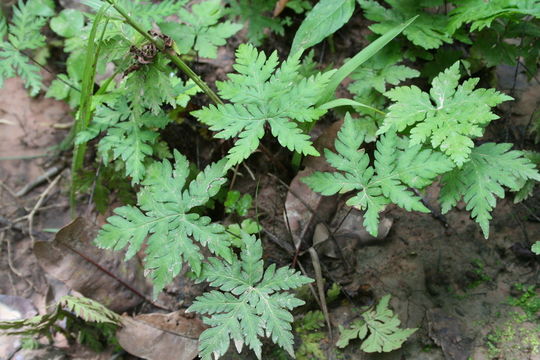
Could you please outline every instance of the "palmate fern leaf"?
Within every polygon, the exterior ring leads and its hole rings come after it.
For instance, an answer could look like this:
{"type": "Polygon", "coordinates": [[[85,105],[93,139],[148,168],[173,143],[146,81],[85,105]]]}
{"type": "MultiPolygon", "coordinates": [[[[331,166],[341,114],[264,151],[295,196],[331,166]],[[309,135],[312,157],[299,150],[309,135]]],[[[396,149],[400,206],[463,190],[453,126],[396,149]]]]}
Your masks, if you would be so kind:
{"type": "Polygon", "coordinates": [[[462,168],[457,168],[442,177],[442,186],[440,197],[443,213],[448,212],[462,197],[466,204],[466,208],[482,229],[484,235],[487,239],[489,232],[489,221],[491,217],[490,213],[496,204],[496,197],[504,198],[505,192],[503,186],[507,187],[512,191],[518,191],[525,183],[529,179],[540,181],[540,175],[535,166],[521,151],[511,150],[511,144],[504,144],[486,143],[472,150],[470,161],[464,164],[462,168]]]}
{"type": "Polygon", "coordinates": [[[229,21],[218,23],[220,19],[224,14],[223,8],[220,0],[209,0],[193,5],[191,13],[184,8],[179,11],[179,17],[183,24],[172,22],[160,22],[158,24],[162,32],[170,36],[176,43],[180,52],[184,54],[193,49],[202,57],[213,58],[217,58],[217,47],[225,44],[227,38],[231,37],[241,29],[243,25],[234,23],[229,21]]]}
{"type": "Polygon", "coordinates": [[[37,49],[45,45],[45,36],[39,32],[46,23],[48,18],[53,15],[54,4],[49,1],[31,0],[26,1],[20,0],[13,8],[13,15],[9,26],[4,16],[0,11],[0,88],[5,80],[5,79],[16,76],[20,76],[31,95],[37,95],[42,85],[42,79],[39,66],[32,62],[29,57],[23,54],[22,51],[29,51],[37,49]],[[7,39],[3,38],[7,35],[7,39]]]}
{"type": "Polygon", "coordinates": [[[224,181],[224,161],[210,165],[202,172],[183,190],[189,171],[188,160],[175,150],[174,155],[174,166],[167,160],[152,163],[149,167],[137,199],[137,206],[123,206],[115,209],[115,215],[110,217],[99,233],[95,243],[100,247],[117,250],[127,247],[126,259],[130,258],[138,252],[146,240],[145,267],[150,274],[156,294],[180,272],[183,262],[186,261],[198,276],[201,272],[203,255],[193,240],[208,248],[213,253],[229,261],[233,260],[228,244],[227,237],[222,226],[211,222],[210,218],[189,211],[195,207],[203,205],[218,192],[224,181]]]}
{"type": "Polygon", "coordinates": [[[350,341],[358,338],[364,341],[361,346],[362,350],[369,353],[378,352],[389,352],[400,348],[402,345],[417,329],[403,329],[399,328],[401,322],[388,306],[390,299],[390,295],[386,295],[380,301],[376,308],[367,311],[362,314],[362,318],[352,323],[351,327],[348,329],[340,325],[340,337],[336,345],[341,348],[346,347],[350,341]]]}
{"type": "Polygon", "coordinates": [[[418,198],[407,187],[423,188],[430,184],[435,177],[452,169],[453,165],[451,161],[440,152],[424,149],[419,145],[402,147],[399,143],[407,141],[399,138],[395,133],[390,132],[380,138],[376,145],[375,159],[374,166],[370,166],[370,159],[363,149],[359,149],[364,140],[365,134],[361,124],[361,120],[352,118],[347,114],[343,125],[337,136],[335,146],[337,153],[325,149],[326,160],[340,172],[316,172],[302,180],[314,190],[324,195],[330,195],[356,190],[357,194],[348,200],[347,205],[366,210],[364,224],[366,228],[372,235],[376,236],[378,231],[379,214],[387,204],[393,203],[407,210],[429,212],[418,198]]]}
{"type": "Polygon", "coordinates": [[[376,1],[372,0],[357,0],[364,11],[364,15],[367,19],[377,22],[369,27],[375,34],[383,34],[414,16],[419,15],[417,19],[402,32],[412,43],[425,49],[434,49],[439,47],[444,43],[452,43],[452,38],[447,32],[447,21],[445,16],[424,12],[423,8],[431,7],[442,4],[444,1],[432,0],[428,1],[408,0],[384,0],[391,6],[390,10],[384,7],[376,1]]]}
{"type": "Polygon", "coordinates": [[[484,126],[499,117],[492,112],[491,108],[512,98],[493,89],[474,89],[480,79],[474,78],[465,81],[458,87],[460,75],[458,61],[452,66],[441,73],[433,80],[431,89],[429,94],[422,91],[416,86],[406,86],[394,88],[384,94],[395,102],[389,108],[389,112],[377,134],[396,131],[402,131],[412,126],[410,132],[411,146],[424,143],[429,141],[434,148],[438,148],[445,153],[459,166],[463,165],[468,159],[474,145],[472,138],[483,136],[484,126]]]}
{"type": "Polygon", "coordinates": [[[202,320],[211,327],[203,332],[199,339],[200,357],[204,360],[211,360],[213,355],[216,359],[226,353],[232,338],[239,352],[244,344],[254,351],[258,358],[261,358],[262,343],[259,338],[265,336],[294,356],[291,326],[293,319],[290,310],[305,303],[284,291],[293,289],[313,281],[288,267],[276,268],[274,263],[265,270],[263,265],[261,241],[252,236],[244,233],[242,239],[244,245],[239,258],[234,260],[229,264],[214,258],[209,258],[209,263],[204,265],[202,275],[214,287],[219,289],[207,293],[197,298],[188,310],[211,316],[202,320]]]}
{"type": "Polygon", "coordinates": [[[229,75],[229,81],[217,83],[220,95],[224,98],[230,100],[233,104],[213,105],[191,113],[203,123],[210,125],[210,130],[217,131],[216,138],[239,138],[228,154],[228,166],[234,165],[245,159],[256,150],[265,131],[265,126],[269,126],[272,133],[285,148],[308,155],[318,155],[309,138],[298,126],[297,122],[311,122],[323,115],[326,111],[314,106],[321,95],[333,72],[322,73],[306,78],[299,75],[300,62],[298,56],[292,56],[276,70],[278,63],[276,51],[267,58],[264,52],[259,52],[253,46],[241,44],[236,53],[237,59],[234,69],[239,73],[229,75]]]}

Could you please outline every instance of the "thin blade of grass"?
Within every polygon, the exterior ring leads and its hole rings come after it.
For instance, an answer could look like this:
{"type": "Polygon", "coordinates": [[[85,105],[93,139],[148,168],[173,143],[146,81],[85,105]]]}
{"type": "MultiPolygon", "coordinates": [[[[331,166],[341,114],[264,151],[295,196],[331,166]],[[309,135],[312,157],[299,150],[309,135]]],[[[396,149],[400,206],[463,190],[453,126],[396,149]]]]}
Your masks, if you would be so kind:
{"type": "Polygon", "coordinates": [[[386,115],[386,113],[380,110],[366,104],[361,103],[351,99],[344,98],[340,98],[328,102],[320,106],[321,109],[325,109],[325,110],[343,106],[360,107],[376,112],[382,115],[386,115]]]}
{"type": "Polygon", "coordinates": [[[418,17],[416,16],[404,23],[395,27],[377,39],[344,64],[332,77],[317,105],[324,104],[331,100],[333,95],[339,84],[359,66],[368,60],[398,35],[418,17]]]}
{"type": "MultiPolygon", "coordinates": [[[[78,118],[75,119],[73,139],[81,131],[85,130],[89,125],[92,113],[91,108],[96,69],[97,61],[99,57],[100,46],[109,20],[105,18],[105,23],[97,47],[95,42],[98,26],[104,18],[104,14],[110,6],[103,6],[96,14],[88,40],[86,50],[87,55],[84,67],[82,82],[81,97],[78,118]]],[[[76,203],[76,194],[78,171],[83,168],[84,157],[86,150],[86,143],[74,144],[74,149],[72,163],[72,180],[70,192],[70,204],[73,212],[76,203]]]]}

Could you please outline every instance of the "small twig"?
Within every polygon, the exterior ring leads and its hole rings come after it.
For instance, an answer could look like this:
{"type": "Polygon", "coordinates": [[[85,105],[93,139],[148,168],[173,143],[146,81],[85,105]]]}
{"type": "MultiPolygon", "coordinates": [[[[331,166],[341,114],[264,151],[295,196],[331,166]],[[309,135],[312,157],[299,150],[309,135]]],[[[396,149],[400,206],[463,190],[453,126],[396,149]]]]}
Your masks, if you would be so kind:
{"type": "MultiPolygon", "coordinates": [[[[315,300],[321,309],[322,309],[322,305],[320,301],[319,297],[316,292],[312,283],[309,283],[308,285],[311,292],[315,300]]],[[[298,265],[300,270],[304,276],[309,277],[310,277],[306,270],[305,269],[302,265],[300,261],[298,261],[298,265]]]]}
{"type": "Polygon", "coordinates": [[[61,177],[61,174],[59,174],[40,195],[37,202],[36,203],[33,208],[28,215],[28,227],[29,235],[31,239],[31,244],[32,248],[34,247],[35,239],[33,235],[33,219],[35,214],[49,193],[54,187],[57,184],[61,177]]]}
{"type": "Polygon", "coordinates": [[[255,176],[251,169],[247,166],[245,162],[242,162],[242,164],[246,169],[253,181],[257,181],[256,180],[255,176]]]}
{"type": "Polygon", "coordinates": [[[11,271],[17,276],[25,281],[31,288],[35,290],[39,293],[38,289],[36,288],[32,282],[28,279],[20,272],[16,269],[12,262],[12,259],[11,242],[8,236],[7,243],[7,259],[8,265],[11,271]]]}
{"type": "Polygon", "coordinates": [[[321,306],[327,325],[329,331],[330,339],[333,339],[333,333],[330,321],[328,309],[326,302],[326,298],[324,288],[323,279],[320,261],[318,255],[316,251],[312,246],[308,250],[312,260],[312,264],[315,271],[317,288],[321,306]]]}
{"type": "Polygon", "coordinates": [[[449,225],[447,221],[445,216],[443,215],[429,204],[417,189],[413,188],[412,189],[412,190],[420,199],[422,203],[430,212],[433,218],[434,218],[443,224],[444,227],[448,229],[449,225]]]}
{"type": "Polygon", "coordinates": [[[2,229],[2,231],[4,231],[8,229],[11,229],[16,230],[22,233],[25,233],[25,231],[21,225],[14,222],[8,219],[1,216],[0,217],[0,224],[6,226],[6,229],[2,229]]]}
{"type": "MultiPolygon", "coordinates": [[[[280,239],[275,235],[264,228],[263,227],[263,231],[269,238],[272,241],[284,250],[291,256],[293,257],[295,254],[295,252],[291,245],[285,242],[280,239]]],[[[294,262],[292,266],[294,269],[294,262]]]]}
{"type": "Polygon", "coordinates": [[[24,155],[8,156],[0,157],[0,161],[15,160],[28,160],[45,157],[50,155],[48,153],[44,153],[42,154],[28,155],[24,155]]]}
{"type": "Polygon", "coordinates": [[[43,174],[23,187],[23,188],[16,193],[15,194],[16,197],[21,197],[25,195],[31,191],[36,187],[42,184],[51,178],[59,174],[64,168],[65,167],[57,167],[55,166],[50,168],[43,174]]]}
{"type": "Polygon", "coordinates": [[[238,173],[238,169],[240,165],[241,164],[237,164],[235,168],[234,167],[233,175],[228,191],[231,191],[233,188],[234,184],[235,184],[238,173]]]}
{"type": "Polygon", "coordinates": [[[5,184],[3,183],[5,182],[0,181],[0,187],[1,187],[5,190],[16,200],[18,200],[18,198],[15,192],[9,187],[5,184]]]}
{"type": "Polygon", "coordinates": [[[127,289],[145,301],[154,306],[163,310],[170,311],[172,310],[154,302],[139,291],[107,269],[83,253],[77,250],[66,243],[63,242],[62,245],[69,249],[71,251],[79,256],[83,259],[96,267],[101,271],[122,285],[127,289]]]}

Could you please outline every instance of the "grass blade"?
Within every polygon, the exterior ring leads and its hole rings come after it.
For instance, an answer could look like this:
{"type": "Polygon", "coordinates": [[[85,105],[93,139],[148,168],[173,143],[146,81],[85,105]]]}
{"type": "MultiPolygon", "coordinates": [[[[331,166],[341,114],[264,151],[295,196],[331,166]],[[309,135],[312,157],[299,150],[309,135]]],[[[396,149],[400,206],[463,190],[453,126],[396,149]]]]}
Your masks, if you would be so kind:
{"type": "Polygon", "coordinates": [[[417,15],[406,22],[392,29],[373,42],[344,64],[332,77],[324,93],[319,101],[318,105],[324,104],[331,100],[333,95],[339,84],[359,66],[368,60],[398,35],[417,18],[417,15]]]}
{"type": "MultiPolygon", "coordinates": [[[[99,25],[104,18],[104,15],[109,6],[103,6],[96,14],[88,40],[86,50],[87,55],[84,67],[82,82],[81,97],[78,118],[76,118],[74,126],[74,139],[80,131],[86,130],[90,122],[92,111],[91,107],[95,77],[97,61],[99,57],[99,52],[102,39],[104,35],[108,20],[107,19],[102,31],[99,43],[96,45],[95,41],[98,28],[99,25]]],[[[74,149],[72,163],[72,180],[70,192],[70,205],[73,211],[76,204],[76,195],[78,172],[83,167],[84,157],[86,150],[86,143],[74,144],[74,149]]]]}
{"type": "Polygon", "coordinates": [[[343,106],[361,107],[378,113],[382,115],[386,115],[386,113],[371,106],[355,101],[351,99],[344,98],[340,98],[328,102],[320,106],[321,109],[330,109],[343,106]]]}

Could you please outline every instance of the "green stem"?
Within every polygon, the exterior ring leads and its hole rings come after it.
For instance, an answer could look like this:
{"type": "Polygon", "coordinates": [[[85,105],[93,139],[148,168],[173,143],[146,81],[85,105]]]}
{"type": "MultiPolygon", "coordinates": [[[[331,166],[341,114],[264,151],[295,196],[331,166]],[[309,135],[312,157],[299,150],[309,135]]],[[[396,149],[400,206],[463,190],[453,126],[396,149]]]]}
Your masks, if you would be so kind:
{"type": "Polygon", "coordinates": [[[112,0],[107,0],[115,9],[119,13],[124,17],[126,22],[149,41],[157,47],[161,51],[183,72],[199,86],[211,99],[211,100],[217,104],[223,104],[222,100],[219,97],[192,69],[175,54],[165,51],[163,44],[157,41],[139,26],[127,13],[112,0]]]}

